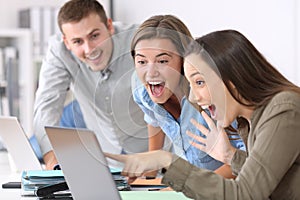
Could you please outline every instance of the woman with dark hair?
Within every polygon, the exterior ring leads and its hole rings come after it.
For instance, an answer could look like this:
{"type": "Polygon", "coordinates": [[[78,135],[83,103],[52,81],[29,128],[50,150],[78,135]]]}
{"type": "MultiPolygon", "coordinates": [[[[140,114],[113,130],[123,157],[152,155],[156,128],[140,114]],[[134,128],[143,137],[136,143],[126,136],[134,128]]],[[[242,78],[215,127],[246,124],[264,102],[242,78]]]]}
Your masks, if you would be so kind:
{"type": "Polygon", "coordinates": [[[204,112],[201,112],[209,125],[209,129],[196,124],[198,128],[207,136],[205,140],[199,139],[205,148],[195,145],[212,153],[219,159],[231,164],[232,169],[237,175],[236,179],[228,180],[210,171],[198,168],[168,152],[160,151],[129,155],[107,155],[125,163],[123,174],[132,177],[138,177],[146,171],[165,167],[167,171],[162,181],[177,191],[182,191],[186,196],[196,199],[279,199],[300,199],[300,192],[299,188],[300,180],[300,132],[300,88],[290,82],[273,67],[241,33],[231,30],[213,32],[198,39],[190,47],[185,58],[184,70],[192,90],[192,101],[203,107],[208,107],[212,118],[217,121],[217,127],[204,112]],[[238,119],[238,130],[247,145],[247,156],[228,145],[228,138],[224,137],[224,128],[230,125],[234,119],[238,119]]]}
{"type": "MultiPolygon", "coordinates": [[[[173,153],[187,160],[192,164],[198,167],[213,170],[222,175],[228,177],[233,177],[229,167],[223,166],[223,163],[213,158],[203,151],[193,146],[188,142],[192,139],[185,133],[188,130],[201,138],[201,132],[191,125],[190,120],[192,118],[199,123],[207,126],[203,118],[197,109],[195,109],[185,96],[188,92],[189,87],[186,78],[184,77],[183,60],[185,49],[192,37],[186,25],[174,15],[157,15],[149,18],[141,24],[134,35],[131,45],[131,52],[135,64],[136,74],[133,78],[133,97],[135,102],[140,106],[144,113],[144,118],[148,125],[149,141],[149,151],[157,150],[163,148],[166,137],[172,143],[173,153]]],[[[231,140],[232,145],[237,148],[244,148],[244,144],[239,137],[235,137],[235,140],[231,140]]],[[[147,175],[155,176],[155,172],[147,175]]]]}

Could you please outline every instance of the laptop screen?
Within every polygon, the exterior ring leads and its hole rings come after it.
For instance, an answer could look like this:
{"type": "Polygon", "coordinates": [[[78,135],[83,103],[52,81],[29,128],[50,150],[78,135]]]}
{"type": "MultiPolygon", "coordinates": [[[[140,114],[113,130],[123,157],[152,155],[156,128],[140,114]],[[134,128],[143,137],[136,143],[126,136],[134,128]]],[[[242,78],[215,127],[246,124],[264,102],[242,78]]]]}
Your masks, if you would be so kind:
{"type": "Polygon", "coordinates": [[[120,200],[121,198],[111,173],[107,164],[107,162],[96,137],[92,131],[84,129],[78,129],[55,127],[45,127],[45,129],[65,177],[67,183],[71,191],[72,195],[76,199],[109,199],[120,200]]]}
{"type": "Polygon", "coordinates": [[[41,170],[42,166],[35,153],[27,137],[27,136],[21,126],[16,117],[5,117],[1,116],[0,119],[0,125],[1,129],[0,131],[0,135],[9,154],[12,158],[14,162],[16,168],[15,170],[20,172],[24,170],[41,170]]]}

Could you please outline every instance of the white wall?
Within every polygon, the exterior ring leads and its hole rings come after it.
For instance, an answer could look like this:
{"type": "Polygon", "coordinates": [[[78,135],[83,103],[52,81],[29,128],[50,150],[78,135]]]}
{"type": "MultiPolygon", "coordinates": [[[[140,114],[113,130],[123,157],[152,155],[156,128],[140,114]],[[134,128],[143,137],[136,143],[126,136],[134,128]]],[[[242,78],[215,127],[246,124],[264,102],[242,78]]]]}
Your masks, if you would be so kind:
{"type": "MultiPolygon", "coordinates": [[[[59,7],[63,5],[68,0],[10,0],[6,1],[4,0],[0,0],[0,29],[7,28],[17,28],[18,26],[18,12],[19,10],[24,9],[31,7],[48,6],[55,7],[59,7]]],[[[108,15],[110,15],[109,9],[110,7],[110,3],[109,5],[110,0],[99,0],[103,5],[106,10],[108,15]]]]}
{"type": "Polygon", "coordinates": [[[161,14],[173,14],[179,17],[188,26],[195,37],[200,36],[214,30],[227,29],[236,29],[246,35],[251,42],[260,50],[271,63],[289,79],[300,86],[300,70],[297,70],[300,64],[299,57],[295,56],[299,54],[300,44],[299,45],[300,24],[300,6],[297,0],[253,0],[249,1],[231,0],[222,1],[222,0],[166,0],[125,0],[114,0],[114,19],[123,21],[140,23],[152,15],[161,14]]]}
{"type": "MultiPolygon", "coordinates": [[[[273,64],[285,75],[292,81],[300,85],[300,51],[300,3],[296,0],[253,0],[249,1],[231,0],[209,0],[144,0],[113,0],[114,8],[114,19],[126,22],[140,23],[152,15],[161,14],[174,14],[184,21],[191,31],[194,36],[200,36],[214,30],[225,29],[229,28],[238,30],[247,36],[264,55],[273,64]]],[[[18,24],[18,10],[32,6],[41,6],[45,5],[54,6],[61,6],[67,0],[10,0],[8,1],[0,0],[0,29],[7,28],[17,28],[18,24]]],[[[103,3],[106,10],[109,10],[109,4],[110,0],[98,0],[103,3]]]]}
{"type": "Polygon", "coordinates": [[[1,15],[0,20],[0,27],[1,29],[6,28],[17,28],[18,26],[18,12],[19,10],[35,6],[53,6],[53,7],[62,5],[67,0],[12,0],[4,1],[6,0],[1,0],[0,3],[0,11],[1,15]]]}

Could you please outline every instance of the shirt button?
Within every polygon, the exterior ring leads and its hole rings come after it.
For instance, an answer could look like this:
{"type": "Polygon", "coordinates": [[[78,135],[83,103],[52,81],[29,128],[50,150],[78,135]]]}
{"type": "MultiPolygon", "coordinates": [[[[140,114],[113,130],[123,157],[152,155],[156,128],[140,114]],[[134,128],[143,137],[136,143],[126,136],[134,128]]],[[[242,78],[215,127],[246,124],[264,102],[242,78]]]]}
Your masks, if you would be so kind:
{"type": "Polygon", "coordinates": [[[105,100],[109,100],[109,99],[108,95],[106,98],[105,96],[105,100]]]}
{"type": "Polygon", "coordinates": [[[173,186],[175,184],[171,181],[169,181],[168,184],[169,186],[173,186]]]}

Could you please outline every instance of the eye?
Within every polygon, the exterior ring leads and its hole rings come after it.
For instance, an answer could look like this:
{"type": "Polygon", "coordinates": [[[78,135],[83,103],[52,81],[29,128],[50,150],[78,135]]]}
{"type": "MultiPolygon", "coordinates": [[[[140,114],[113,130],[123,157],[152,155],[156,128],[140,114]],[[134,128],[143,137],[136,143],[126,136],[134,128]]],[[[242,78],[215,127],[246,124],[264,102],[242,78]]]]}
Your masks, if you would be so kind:
{"type": "Polygon", "coordinates": [[[137,61],[138,64],[145,64],[147,62],[140,60],[142,61],[137,61]]]}
{"type": "Polygon", "coordinates": [[[205,81],[199,80],[195,81],[195,83],[199,86],[203,86],[205,83],[205,81]]]}
{"type": "Polygon", "coordinates": [[[91,40],[94,40],[98,38],[100,34],[101,33],[96,33],[91,35],[91,40]]]}
{"type": "Polygon", "coordinates": [[[140,59],[136,59],[135,62],[136,66],[143,66],[147,64],[146,60],[140,59]]]}
{"type": "Polygon", "coordinates": [[[159,60],[158,63],[161,64],[166,64],[170,61],[166,60],[159,60]]]}
{"type": "Polygon", "coordinates": [[[79,45],[82,44],[82,40],[78,39],[75,40],[74,39],[72,43],[75,45],[79,45]]]}

